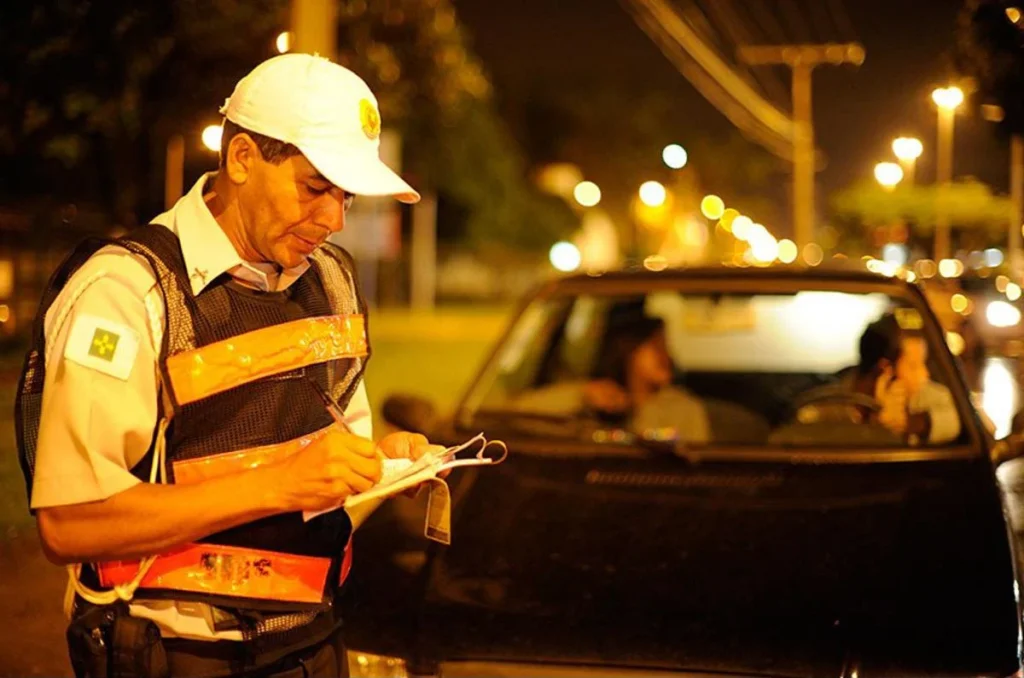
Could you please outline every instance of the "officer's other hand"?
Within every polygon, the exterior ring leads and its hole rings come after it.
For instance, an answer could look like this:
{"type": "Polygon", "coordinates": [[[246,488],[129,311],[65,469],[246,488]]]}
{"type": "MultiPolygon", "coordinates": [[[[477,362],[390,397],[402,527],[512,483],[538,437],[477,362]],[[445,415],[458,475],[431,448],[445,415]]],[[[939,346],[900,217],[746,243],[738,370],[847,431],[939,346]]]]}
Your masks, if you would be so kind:
{"type": "MultiPolygon", "coordinates": [[[[430,452],[442,452],[445,448],[440,445],[432,445],[424,435],[410,432],[400,431],[388,435],[381,439],[378,445],[384,455],[390,459],[405,458],[416,460],[430,452]]],[[[422,484],[403,493],[407,496],[416,497],[426,484],[422,484]]],[[[450,471],[445,471],[437,475],[442,478],[446,477],[450,471]]]]}
{"type": "Polygon", "coordinates": [[[379,441],[378,446],[385,457],[392,459],[406,458],[415,461],[428,452],[444,450],[443,446],[430,444],[427,438],[423,434],[401,431],[387,435],[379,441]]]}
{"type": "Polygon", "coordinates": [[[376,451],[377,447],[373,441],[338,430],[332,429],[283,462],[284,468],[280,469],[283,488],[283,501],[288,511],[314,511],[336,507],[349,496],[368,490],[381,479],[381,463],[376,451]]]}

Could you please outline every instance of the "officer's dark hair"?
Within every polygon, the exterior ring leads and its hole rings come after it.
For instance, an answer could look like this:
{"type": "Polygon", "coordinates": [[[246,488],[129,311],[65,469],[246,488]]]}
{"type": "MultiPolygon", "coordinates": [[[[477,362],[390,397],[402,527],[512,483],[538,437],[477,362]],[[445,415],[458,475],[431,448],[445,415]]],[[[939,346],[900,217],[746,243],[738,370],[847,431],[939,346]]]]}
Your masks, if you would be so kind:
{"type": "Polygon", "coordinates": [[[861,337],[859,347],[860,360],[857,371],[862,375],[866,375],[878,367],[882,360],[886,360],[894,365],[901,355],[903,339],[924,337],[920,331],[901,328],[894,314],[888,312],[876,321],[868,325],[861,337]]]}
{"type": "Polygon", "coordinates": [[[230,142],[236,135],[244,133],[251,137],[259,150],[263,159],[271,164],[278,165],[289,158],[301,154],[300,150],[292,144],[275,139],[266,135],[250,131],[229,120],[225,119],[223,125],[223,129],[220,152],[219,168],[223,169],[230,142]]]}
{"type": "Polygon", "coordinates": [[[626,378],[629,360],[635,350],[665,328],[664,321],[660,318],[643,316],[624,321],[620,321],[608,327],[593,375],[593,379],[609,379],[626,388],[626,378]]]}

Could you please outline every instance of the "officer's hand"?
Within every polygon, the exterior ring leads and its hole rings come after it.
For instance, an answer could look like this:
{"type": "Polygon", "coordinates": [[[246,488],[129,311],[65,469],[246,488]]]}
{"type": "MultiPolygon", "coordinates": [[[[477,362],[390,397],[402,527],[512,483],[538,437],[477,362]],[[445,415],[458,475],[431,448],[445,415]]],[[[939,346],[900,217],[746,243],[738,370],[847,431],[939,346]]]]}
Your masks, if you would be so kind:
{"type": "MultiPolygon", "coordinates": [[[[445,450],[443,446],[430,444],[427,438],[422,434],[400,431],[386,436],[379,441],[378,445],[384,456],[394,459],[401,458],[407,458],[415,461],[429,452],[437,452],[445,450]]],[[[422,484],[403,493],[407,496],[415,498],[426,484],[422,484]]],[[[450,470],[439,473],[438,477],[443,478],[449,474],[450,470]]]]}
{"type": "Polygon", "coordinates": [[[400,431],[388,435],[379,441],[378,446],[385,457],[392,459],[406,458],[415,461],[428,452],[444,450],[443,446],[430,444],[427,438],[422,434],[400,431]]]}
{"type": "Polygon", "coordinates": [[[368,490],[381,479],[381,464],[373,441],[333,428],[300,451],[285,460],[281,472],[285,506],[291,511],[313,511],[334,508],[351,495],[368,490]]]}

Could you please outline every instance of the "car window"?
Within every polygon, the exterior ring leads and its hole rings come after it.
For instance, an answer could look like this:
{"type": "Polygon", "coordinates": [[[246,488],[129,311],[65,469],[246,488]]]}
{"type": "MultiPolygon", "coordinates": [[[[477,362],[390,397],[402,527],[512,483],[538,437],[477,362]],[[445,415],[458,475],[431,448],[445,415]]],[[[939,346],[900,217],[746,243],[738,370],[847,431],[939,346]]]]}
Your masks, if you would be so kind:
{"type": "Polygon", "coordinates": [[[849,292],[824,289],[774,293],[657,291],[641,295],[584,295],[546,299],[531,305],[515,324],[489,371],[474,387],[478,416],[504,415],[506,422],[518,415],[578,423],[563,430],[596,439],[600,430],[622,430],[647,439],[670,440],[693,446],[738,445],[776,445],[788,447],[943,446],[963,441],[963,419],[950,388],[957,376],[936,358],[947,348],[926,331],[924,312],[910,301],[875,292],[849,292]]]}

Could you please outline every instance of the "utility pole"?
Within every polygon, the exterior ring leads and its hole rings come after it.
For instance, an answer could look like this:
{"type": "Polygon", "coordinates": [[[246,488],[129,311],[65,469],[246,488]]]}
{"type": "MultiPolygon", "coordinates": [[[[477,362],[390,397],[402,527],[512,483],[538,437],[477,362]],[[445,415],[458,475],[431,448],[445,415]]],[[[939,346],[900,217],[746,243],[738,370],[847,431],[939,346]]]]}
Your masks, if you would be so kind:
{"type": "Polygon", "coordinates": [[[840,44],[813,44],[754,46],[747,46],[739,48],[739,58],[749,65],[788,65],[792,72],[792,100],[794,129],[793,142],[793,211],[794,239],[801,250],[812,242],[815,207],[814,187],[815,171],[815,152],[812,110],[812,72],[816,66],[825,64],[838,65],[848,64],[859,65],[863,63],[865,56],[864,48],[858,43],[840,44]]]}
{"type": "Polygon", "coordinates": [[[1024,260],[1022,260],[1022,227],[1024,227],[1024,138],[1019,134],[1013,134],[1011,141],[1010,191],[1012,206],[1012,216],[1009,230],[1008,255],[1011,273],[1015,282],[1021,283],[1021,278],[1024,274],[1024,260]]]}
{"type": "Polygon", "coordinates": [[[336,59],[337,29],[337,0],[291,0],[291,13],[292,51],[309,54],[316,53],[330,60],[336,59]]]}

